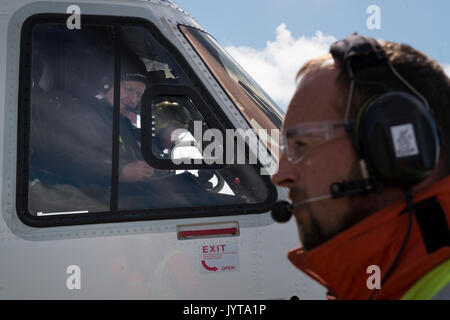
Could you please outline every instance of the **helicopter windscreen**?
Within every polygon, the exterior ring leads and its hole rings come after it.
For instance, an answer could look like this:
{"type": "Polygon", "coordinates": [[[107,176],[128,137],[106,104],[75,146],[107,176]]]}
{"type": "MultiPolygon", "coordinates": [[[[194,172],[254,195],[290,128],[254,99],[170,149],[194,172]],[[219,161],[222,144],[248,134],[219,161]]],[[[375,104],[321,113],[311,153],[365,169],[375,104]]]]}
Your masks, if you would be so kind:
{"type": "Polygon", "coordinates": [[[206,63],[210,69],[239,108],[254,129],[276,129],[281,127],[283,116],[283,112],[269,96],[264,91],[234,60],[216,41],[212,36],[202,31],[192,28],[184,26],[180,26],[181,30],[206,63]]]}

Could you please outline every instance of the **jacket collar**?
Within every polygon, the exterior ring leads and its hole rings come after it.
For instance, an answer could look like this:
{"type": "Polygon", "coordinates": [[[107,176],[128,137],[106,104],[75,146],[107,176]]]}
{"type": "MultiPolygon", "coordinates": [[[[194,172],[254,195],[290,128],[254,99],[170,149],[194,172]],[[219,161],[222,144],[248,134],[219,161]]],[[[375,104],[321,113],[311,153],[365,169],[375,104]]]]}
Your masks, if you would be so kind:
{"type": "MultiPolygon", "coordinates": [[[[322,245],[310,251],[306,251],[301,247],[293,249],[288,253],[288,258],[295,266],[327,288],[329,299],[368,299],[374,291],[367,288],[367,282],[373,273],[366,268],[374,265],[380,267],[382,277],[391,265],[398,253],[407,231],[408,219],[408,214],[399,214],[407,206],[403,200],[395,203],[370,216],[359,223],[346,230],[322,245]]],[[[374,299],[398,299],[425,273],[450,258],[450,247],[443,247],[431,254],[427,253],[417,221],[414,216],[410,237],[396,268],[382,288],[374,295],[374,299]]],[[[422,192],[414,196],[414,202],[417,203],[425,199],[436,197],[445,213],[448,222],[450,222],[450,177],[446,177],[422,192]]]]}

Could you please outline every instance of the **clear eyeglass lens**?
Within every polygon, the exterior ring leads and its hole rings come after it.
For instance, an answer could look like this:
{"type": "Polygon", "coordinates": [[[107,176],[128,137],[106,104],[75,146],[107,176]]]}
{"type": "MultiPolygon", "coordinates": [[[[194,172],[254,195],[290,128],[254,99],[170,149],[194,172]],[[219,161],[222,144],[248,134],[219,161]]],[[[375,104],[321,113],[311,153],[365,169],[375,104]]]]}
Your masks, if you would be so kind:
{"type": "Polygon", "coordinates": [[[282,138],[281,151],[286,154],[289,161],[295,164],[297,164],[303,160],[310,152],[318,146],[326,142],[335,138],[345,132],[345,126],[344,122],[328,121],[313,123],[306,123],[283,130],[282,138]]]}

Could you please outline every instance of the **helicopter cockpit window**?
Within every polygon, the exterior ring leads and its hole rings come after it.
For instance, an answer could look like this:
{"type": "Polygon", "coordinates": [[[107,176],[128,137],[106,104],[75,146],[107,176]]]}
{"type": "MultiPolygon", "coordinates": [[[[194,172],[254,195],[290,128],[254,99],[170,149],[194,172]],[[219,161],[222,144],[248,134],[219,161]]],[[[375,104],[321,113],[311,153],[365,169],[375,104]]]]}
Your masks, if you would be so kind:
{"type": "Polygon", "coordinates": [[[37,15],[29,19],[24,26],[22,47],[31,59],[21,62],[23,73],[27,75],[21,88],[23,111],[19,120],[25,130],[19,158],[21,177],[18,182],[18,211],[23,221],[31,225],[42,226],[177,218],[260,212],[265,212],[277,195],[267,177],[260,176],[255,165],[234,165],[203,167],[197,170],[176,170],[159,166],[157,161],[168,161],[205,159],[195,130],[197,125],[200,133],[209,128],[226,127],[227,120],[218,110],[210,111],[214,106],[214,102],[183,58],[159,33],[156,27],[142,20],[135,22],[128,20],[121,24],[121,19],[107,19],[85,16],[82,30],[67,30],[64,15],[45,16],[37,15]],[[202,107],[204,99],[208,99],[208,108],[202,107]],[[146,156],[145,148],[150,150],[151,157],[146,156]]]}

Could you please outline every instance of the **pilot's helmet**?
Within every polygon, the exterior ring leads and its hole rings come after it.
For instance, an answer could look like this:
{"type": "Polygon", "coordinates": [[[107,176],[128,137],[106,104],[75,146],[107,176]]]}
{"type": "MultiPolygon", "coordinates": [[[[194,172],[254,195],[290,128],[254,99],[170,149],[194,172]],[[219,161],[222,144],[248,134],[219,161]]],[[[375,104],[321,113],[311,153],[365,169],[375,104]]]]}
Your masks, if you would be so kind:
{"type": "Polygon", "coordinates": [[[122,60],[121,69],[121,80],[133,81],[137,81],[142,82],[148,86],[147,70],[145,65],[143,61],[139,57],[129,50],[121,50],[121,62],[122,60]]]}
{"type": "MultiPolygon", "coordinates": [[[[144,63],[135,53],[128,49],[122,49],[120,54],[121,56],[121,81],[137,81],[142,82],[148,87],[149,83],[147,75],[148,73],[146,67],[144,63]]],[[[106,93],[114,84],[114,74],[108,74],[101,78],[100,88],[103,93],[106,93]]]]}

